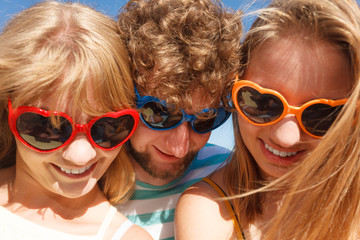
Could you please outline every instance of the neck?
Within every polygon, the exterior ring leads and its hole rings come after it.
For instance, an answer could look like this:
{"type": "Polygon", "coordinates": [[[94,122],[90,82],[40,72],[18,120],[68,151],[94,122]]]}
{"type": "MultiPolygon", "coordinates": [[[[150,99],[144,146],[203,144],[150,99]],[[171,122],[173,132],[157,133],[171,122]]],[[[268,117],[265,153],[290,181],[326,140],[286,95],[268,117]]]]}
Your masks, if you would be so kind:
{"type": "Polygon", "coordinates": [[[254,222],[250,224],[249,228],[245,230],[245,236],[247,236],[247,238],[255,240],[262,239],[264,235],[268,229],[269,225],[273,219],[276,215],[281,205],[284,193],[280,191],[269,191],[271,192],[267,192],[264,200],[262,210],[263,210],[261,215],[256,216],[255,220],[254,222]]]}
{"type": "Polygon", "coordinates": [[[107,201],[105,197],[97,185],[89,192],[83,196],[72,198],[66,197],[48,190],[41,185],[36,183],[32,177],[23,172],[19,174],[17,170],[13,183],[10,186],[8,192],[9,199],[6,207],[12,211],[27,210],[34,210],[37,212],[48,213],[55,216],[59,216],[64,219],[73,219],[84,215],[89,208],[96,206],[102,203],[106,203],[107,201]]]}

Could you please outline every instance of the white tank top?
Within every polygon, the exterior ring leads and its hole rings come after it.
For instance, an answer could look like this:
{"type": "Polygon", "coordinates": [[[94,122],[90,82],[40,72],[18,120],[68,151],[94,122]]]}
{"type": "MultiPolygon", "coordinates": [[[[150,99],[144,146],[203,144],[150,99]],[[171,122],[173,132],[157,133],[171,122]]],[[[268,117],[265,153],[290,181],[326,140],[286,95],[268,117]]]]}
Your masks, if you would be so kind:
{"type": "MultiPolygon", "coordinates": [[[[8,210],[0,205],[0,239],[3,240],[67,240],[102,240],[117,210],[112,205],[106,216],[98,232],[95,236],[89,236],[75,235],[66,233],[51,229],[45,227],[32,222],[17,215],[8,210]]],[[[117,240],[121,239],[121,238],[133,224],[133,223],[128,220],[123,223],[115,233],[112,239],[117,240]]]]}

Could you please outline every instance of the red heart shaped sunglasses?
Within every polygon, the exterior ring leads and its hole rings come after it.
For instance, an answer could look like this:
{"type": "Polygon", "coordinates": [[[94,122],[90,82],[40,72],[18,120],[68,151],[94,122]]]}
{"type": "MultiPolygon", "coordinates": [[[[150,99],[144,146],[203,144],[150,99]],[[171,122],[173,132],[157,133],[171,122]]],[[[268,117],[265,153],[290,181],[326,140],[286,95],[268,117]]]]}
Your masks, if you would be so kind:
{"type": "Polygon", "coordinates": [[[116,112],[111,112],[101,116],[93,118],[86,124],[75,124],[72,118],[65,113],[54,111],[49,111],[35,107],[29,106],[23,106],[13,109],[10,98],[8,101],[9,113],[8,121],[10,129],[16,138],[30,148],[39,152],[51,152],[63,147],[70,143],[77,133],[82,132],[86,134],[90,142],[95,146],[103,150],[111,150],[117,148],[129,139],[134,132],[139,122],[139,116],[136,110],[130,109],[126,109],[116,112]]]}

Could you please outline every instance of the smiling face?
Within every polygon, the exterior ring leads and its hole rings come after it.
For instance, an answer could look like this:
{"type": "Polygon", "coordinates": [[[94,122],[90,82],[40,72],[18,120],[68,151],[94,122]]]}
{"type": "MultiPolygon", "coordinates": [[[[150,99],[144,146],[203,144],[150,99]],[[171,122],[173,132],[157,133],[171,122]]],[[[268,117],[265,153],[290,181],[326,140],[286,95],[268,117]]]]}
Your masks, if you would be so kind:
{"type": "MultiPolygon", "coordinates": [[[[121,148],[121,146],[112,150],[102,150],[92,145],[85,133],[81,132],[74,137],[69,144],[52,152],[46,153],[40,153],[30,148],[23,143],[16,139],[17,150],[16,165],[16,175],[18,183],[25,182],[30,183],[31,186],[41,189],[45,192],[51,192],[67,198],[75,198],[86,195],[95,187],[98,181],[118,154],[121,148]]],[[[57,111],[67,113],[71,116],[72,113],[76,113],[75,119],[77,123],[81,124],[88,123],[92,117],[81,112],[80,109],[70,109],[69,102],[65,100],[62,104],[58,106],[57,111]]],[[[51,98],[44,102],[32,105],[44,109],[49,109],[47,102],[51,102],[51,98]]]]}
{"type": "MultiPolygon", "coordinates": [[[[166,184],[182,175],[186,170],[194,158],[197,152],[205,145],[209,138],[211,133],[210,132],[202,134],[194,132],[189,122],[184,122],[177,127],[172,129],[160,131],[149,129],[141,120],[134,134],[130,139],[131,144],[127,145],[136,174],[137,179],[150,184],[159,186],[166,184]]],[[[192,100],[195,104],[199,104],[198,109],[204,109],[210,107],[207,105],[203,105],[204,103],[201,93],[195,93],[192,100]]],[[[194,110],[185,109],[186,114],[195,114],[194,110]]]]}
{"type": "MultiPolygon", "coordinates": [[[[290,105],[299,106],[311,100],[320,98],[333,99],[340,99],[348,97],[351,87],[351,72],[349,63],[344,54],[339,50],[328,43],[322,41],[304,42],[290,38],[285,38],[278,41],[270,41],[254,51],[247,70],[243,79],[251,81],[263,87],[272,89],[282,94],[290,105]]],[[[301,129],[295,115],[289,114],[277,123],[266,126],[256,126],[250,123],[238,114],[239,127],[241,135],[246,146],[247,147],[265,176],[270,177],[280,177],[290,169],[293,163],[301,161],[305,155],[314,149],[320,140],[310,136],[301,129]]]]}

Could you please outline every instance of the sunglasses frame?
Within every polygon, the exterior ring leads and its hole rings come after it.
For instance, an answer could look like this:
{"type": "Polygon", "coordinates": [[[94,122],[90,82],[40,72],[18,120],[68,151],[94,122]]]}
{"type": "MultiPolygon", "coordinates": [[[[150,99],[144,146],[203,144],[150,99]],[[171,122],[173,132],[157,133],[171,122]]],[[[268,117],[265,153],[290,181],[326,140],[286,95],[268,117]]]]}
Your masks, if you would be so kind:
{"type": "Polygon", "coordinates": [[[65,113],[56,111],[49,111],[39,108],[31,106],[20,106],[14,109],[12,108],[12,104],[10,98],[8,100],[8,107],[9,111],[8,118],[8,123],[11,131],[18,140],[33,150],[44,153],[52,152],[64,147],[69,144],[78,133],[85,133],[88,139],[92,145],[102,150],[112,150],[120,146],[128,140],[132,135],[136,129],[138,125],[139,121],[139,115],[137,111],[133,109],[125,109],[115,112],[110,112],[100,116],[92,118],[87,124],[74,124],[73,120],[70,116],[65,113]],[[35,147],[31,145],[23,139],[17,129],[16,124],[18,117],[22,114],[28,112],[38,114],[45,117],[55,116],[59,116],[63,117],[71,123],[72,129],[72,133],[69,138],[61,145],[55,148],[51,149],[43,150],[35,147]],[[134,121],[134,125],[131,130],[129,134],[123,141],[116,145],[110,148],[105,148],[97,144],[93,139],[91,135],[91,128],[95,122],[102,118],[107,117],[112,118],[116,118],[128,115],[132,117],[134,121]]]}
{"type": "MultiPolygon", "coordinates": [[[[190,124],[193,130],[197,133],[202,134],[207,133],[214,130],[222,125],[230,117],[231,113],[226,110],[222,107],[220,107],[220,109],[211,108],[207,108],[201,111],[200,114],[210,112],[214,112],[217,114],[218,110],[223,110],[226,114],[224,119],[215,127],[207,131],[201,132],[200,132],[195,129],[194,122],[198,119],[196,115],[192,115],[186,114],[185,110],[180,108],[183,117],[182,118],[178,123],[171,127],[167,128],[155,128],[146,122],[141,113],[139,114],[142,122],[151,129],[160,131],[169,130],[177,127],[186,121],[190,122],[190,124]]],[[[134,86],[135,91],[137,108],[141,110],[146,103],[153,102],[158,103],[163,106],[167,108],[167,102],[156,97],[146,95],[146,96],[141,97],[136,87],[134,86]]]]}
{"type": "Polygon", "coordinates": [[[343,105],[347,102],[347,98],[344,99],[334,100],[319,98],[321,99],[314,99],[305,103],[299,107],[288,104],[288,103],[283,95],[276,91],[271,89],[261,87],[261,86],[253,82],[246,80],[238,80],[234,85],[232,89],[232,99],[236,109],[247,121],[254,125],[259,126],[266,126],[274,124],[282,120],[286,115],[290,114],[294,114],[302,130],[309,135],[316,138],[322,138],[322,136],[318,136],[311,133],[306,129],[301,120],[302,113],[310,106],[316,104],[325,104],[334,107],[338,106],[343,105]],[[239,104],[237,100],[237,95],[239,91],[242,87],[249,87],[254,89],[261,94],[270,94],[275,96],[281,100],[284,109],[282,114],[276,119],[270,122],[264,123],[258,123],[254,122],[245,115],[240,108],[239,104]]]}

